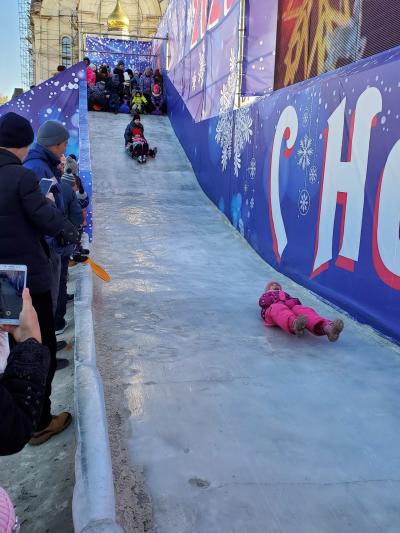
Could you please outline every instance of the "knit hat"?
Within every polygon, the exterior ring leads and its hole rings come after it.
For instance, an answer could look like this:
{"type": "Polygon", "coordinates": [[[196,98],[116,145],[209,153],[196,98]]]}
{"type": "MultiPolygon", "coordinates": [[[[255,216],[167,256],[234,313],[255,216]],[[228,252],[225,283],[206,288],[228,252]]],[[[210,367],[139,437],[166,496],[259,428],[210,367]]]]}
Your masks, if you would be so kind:
{"type": "Polygon", "coordinates": [[[118,61],[117,66],[122,66],[120,65],[124,66],[125,64],[123,60],[122,59],[118,61]]]}
{"type": "Polygon", "coordinates": [[[27,119],[13,112],[9,112],[0,118],[0,146],[7,148],[20,148],[29,146],[33,142],[34,134],[31,124],[27,119]]]}
{"type": "Polygon", "coordinates": [[[38,144],[47,147],[57,145],[69,139],[69,133],[67,130],[59,121],[49,120],[42,124],[38,130],[37,139],[38,144]]]}
{"type": "Polygon", "coordinates": [[[66,172],[70,171],[70,173],[75,174],[79,173],[78,172],[78,166],[77,162],[73,157],[69,156],[67,156],[65,162],[65,167],[64,167],[66,172]]]}
{"type": "Polygon", "coordinates": [[[266,291],[270,290],[270,287],[275,284],[279,286],[279,290],[282,290],[282,288],[281,284],[275,281],[271,281],[267,284],[266,289],[266,291]]]}

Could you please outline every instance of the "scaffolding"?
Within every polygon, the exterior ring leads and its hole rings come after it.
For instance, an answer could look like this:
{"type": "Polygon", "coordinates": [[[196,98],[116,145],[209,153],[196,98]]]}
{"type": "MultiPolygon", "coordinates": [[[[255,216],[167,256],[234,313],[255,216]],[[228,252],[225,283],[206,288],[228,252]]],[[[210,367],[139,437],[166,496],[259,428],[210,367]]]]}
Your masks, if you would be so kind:
{"type": "Polygon", "coordinates": [[[26,90],[32,85],[33,81],[34,66],[33,55],[32,23],[31,18],[31,8],[32,0],[18,0],[19,23],[20,43],[21,82],[23,89],[26,90]]]}

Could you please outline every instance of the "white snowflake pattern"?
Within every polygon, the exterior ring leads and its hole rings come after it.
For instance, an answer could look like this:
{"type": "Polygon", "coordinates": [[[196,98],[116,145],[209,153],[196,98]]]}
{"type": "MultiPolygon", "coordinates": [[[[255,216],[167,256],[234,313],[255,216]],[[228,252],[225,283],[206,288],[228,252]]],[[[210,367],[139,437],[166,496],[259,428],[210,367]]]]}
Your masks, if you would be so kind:
{"type": "Polygon", "coordinates": [[[244,184],[244,192],[247,193],[248,189],[248,185],[246,181],[244,184]]]}
{"type": "Polygon", "coordinates": [[[255,201],[253,196],[250,201],[250,208],[253,209],[255,204],[255,201]]]}
{"type": "Polygon", "coordinates": [[[187,22],[186,27],[187,25],[187,29],[186,31],[187,35],[191,35],[193,28],[195,15],[195,11],[194,2],[189,2],[189,6],[187,10],[187,22]]]}
{"type": "Polygon", "coordinates": [[[248,168],[248,172],[251,178],[251,179],[255,179],[256,173],[257,171],[256,158],[253,156],[251,160],[248,168]]]}
{"type": "Polygon", "coordinates": [[[192,76],[192,90],[194,91],[196,90],[197,78],[197,74],[195,71],[192,76]]]}
{"type": "Polygon", "coordinates": [[[250,138],[253,133],[252,128],[253,120],[250,114],[250,108],[248,107],[238,109],[235,115],[235,127],[234,150],[234,174],[238,177],[241,166],[241,155],[246,144],[250,142],[250,138]]]}
{"type": "Polygon", "coordinates": [[[205,46],[205,44],[204,39],[200,50],[199,57],[199,68],[197,77],[198,83],[202,88],[202,85],[203,87],[206,70],[205,46]]]}
{"type": "Polygon", "coordinates": [[[305,128],[308,125],[311,117],[310,112],[308,108],[306,108],[303,113],[302,118],[302,124],[305,128]]]}
{"type": "Polygon", "coordinates": [[[314,165],[310,167],[309,174],[309,179],[310,183],[314,184],[317,180],[318,176],[318,171],[316,166],[314,165]]]}
{"type": "Polygon", "coordinates": [[[304,216],[309,212],[310,206],[310,197],[309,192],[305,189],[304,189],[300,191],[298,201],[299,213],[304,216]]]}
{"type": "Polygon", "coordinates": [[[298,161],[298,165],[304,170],[310,165],[311,161],[310,159],[314,152],[312,145],[312,139],[306,134],[300,141],[300,147],[297,152],[299,157],[298,161]]]}
{"type": "Polygon", "coordinates": [[[219,118],[217,126],[215,139],[222,149],[221,159],[222,169],[226,171],[227,163],[232,155],[233,120],[233,110],[237,79],[237,68],[235,51],[232,47],[230,58],[230,73],[226,82],[221,89],[219,118]]]}

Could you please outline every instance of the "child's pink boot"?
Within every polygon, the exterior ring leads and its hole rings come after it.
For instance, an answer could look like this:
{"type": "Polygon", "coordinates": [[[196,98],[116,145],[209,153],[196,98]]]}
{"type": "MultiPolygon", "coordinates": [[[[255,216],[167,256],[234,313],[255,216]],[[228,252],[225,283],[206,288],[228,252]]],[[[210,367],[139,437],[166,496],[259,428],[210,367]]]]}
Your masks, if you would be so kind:
{"type": "Polygon", "coordinates": [[[329,340],[329,341],[334,342],[338,340],[340,334],[344,328],[344,323],[341,319],[337,319],[332,322],[329,323],[324,326],[324,332],[327,336],[329,340]]]}
{"type": "Polygon", "coordinates": [[[293,322],[291,327],[292,331],[295,335],[299,337],[304,335],[304,333],[307,323],[307,319],[306,317],[302,315],[298,315],[294,321],[293,322]]]}

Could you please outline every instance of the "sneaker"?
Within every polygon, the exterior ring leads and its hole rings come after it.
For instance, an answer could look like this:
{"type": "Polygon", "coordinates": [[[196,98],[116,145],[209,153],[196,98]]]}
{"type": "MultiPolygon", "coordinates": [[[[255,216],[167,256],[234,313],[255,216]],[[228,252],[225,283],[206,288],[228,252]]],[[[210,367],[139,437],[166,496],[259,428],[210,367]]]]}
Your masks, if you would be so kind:
{"type": "Polygon", "coordinates": [[[299,337],[304,335],[304,331],[307,324],[307,319],[306,317],[302,315],[298,315],[296,319],[294,321],[292,325],[292,330],[295,335],[299,337]]]}
{"type": "Polygon", "coordinates": [[[48,440],[55,435],[65,430],[70,424],[72,420],[71,414],[67,412],[63,412],[58,415],[52,416],[52,420],[48,426],[44,430],[33,433],[33,434],[28,444],[34,445],[38,445],[42,444],[48,440]]]}
{"type": "Polygon", "coordinates": [[[63,321],[55,331],[56,336],[60,335],[65,332],[66,329],[68,324],[67,323],[63,318],[63,321]]]}
{"type": "Polygon", "coordinates": [[[67,347],[67,342],[63,340],[61,341],[57,341],[57,352],[62,350],[67,347]]]}
{"type": "Polygon", "coordinates": [[[324,331],[327,336],[329,341],[333,342],[337,341],[340,335],[344,328],[344,323],[341,319],[337,319],[324,326],[324,331]]]}
{"type": "Polygon", "coordinates": [[[67,301],[69,302],[74,300],[74,294],[67,294],[67,301]]]}
{"type": "Polygon", "coordinates": [[[69,360],[64,358],[56,358],[56,371],[59,370],[63,369],[69,366],[69,360]]]}
{"type": "Polygon", "coordinates": [[[153,150],[153,156],[151,157],[155,158],[158,151],[157,147],[154,147],[153,150]]]}
{"type": "Polygon", "coordinates": [[[79,251],[80,254],[84,255],[88,255],[90,254],[90,250],[88,249],[80,248],[79,251]]]}

